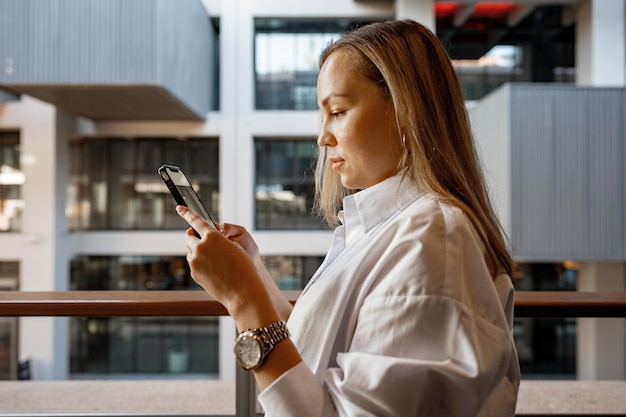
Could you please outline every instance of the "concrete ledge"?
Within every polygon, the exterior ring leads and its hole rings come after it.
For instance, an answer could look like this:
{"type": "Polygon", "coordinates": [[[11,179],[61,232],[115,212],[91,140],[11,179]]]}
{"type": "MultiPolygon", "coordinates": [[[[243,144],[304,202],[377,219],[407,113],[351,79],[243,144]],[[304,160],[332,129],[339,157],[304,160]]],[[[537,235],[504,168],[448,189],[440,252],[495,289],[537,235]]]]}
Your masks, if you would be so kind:
{"type": "MultiPolygon", "coordinates": [[[[26,414],[31,415],[100,415],[113,414],[118,417],[131,414],[142,415],[233,416],[235,412],[235,382],[207,380],[177,380],[99,381],[0,381],[0,415],[26,414]]],[[[626,416],[626,381],[565,381],[525,380],[521,383],[517,412],[518,416],[580,416],[589,415],[626,416]]]]}
{"type": "Polygon", "coordinates": [[[523,380],[520,387],[516,412],[517,416],[524,416],[561,415],[565,416],[588,415],[605,415],[626,416],[626,381],[579,381],[523,380]]]}
{"type": "Polygon", "coordinates": [[[230,382],[211,380],[142,380],[84,381],[80,380],[62,381],[0,381],[0,415],[13,414],[78,414],[109,414],[124,415],[133,414],[156,415],[235,415],[235,382],[230,382]]]}

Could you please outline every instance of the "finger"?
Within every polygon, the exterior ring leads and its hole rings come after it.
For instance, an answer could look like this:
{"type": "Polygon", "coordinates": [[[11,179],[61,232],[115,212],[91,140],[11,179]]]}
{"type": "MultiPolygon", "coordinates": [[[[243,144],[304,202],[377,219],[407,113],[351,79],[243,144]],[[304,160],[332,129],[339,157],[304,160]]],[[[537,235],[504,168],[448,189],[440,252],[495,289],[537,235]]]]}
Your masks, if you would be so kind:
{"type": "Polygon", "coordinates": [[[195,213],[191,210],[185,206],[177,205],[176,210],[180,217],[184,219],[200,236],[203,236],[211,230],[216,230],[199,215],[195,213]]]}
{"type": "Polygon", "coordinates": [[[232,224],[226,223],[225,222],[222,226],[221,231],[224,236],[228,238],[230,238],[238,236],[244,234],[246,230],[243,227],[232,224]]]}
{"type": "Polygon", "coordinates": [[[198,247],[201,242],[201,239],[195,232],[192,228],[189,228],[187,232],[187,238],[185,242],[185,245],[187,249],[187,253],[186,258],[188,263],[191,263],[198,255],[198,247]]]}
{"type": "Polygon", "coordinates": [[[228,238],[229,237],[233,234],[233,227],[232,225],[227,223],[223,223],[221,226],[220,230],[223,235],[228,238]]]}

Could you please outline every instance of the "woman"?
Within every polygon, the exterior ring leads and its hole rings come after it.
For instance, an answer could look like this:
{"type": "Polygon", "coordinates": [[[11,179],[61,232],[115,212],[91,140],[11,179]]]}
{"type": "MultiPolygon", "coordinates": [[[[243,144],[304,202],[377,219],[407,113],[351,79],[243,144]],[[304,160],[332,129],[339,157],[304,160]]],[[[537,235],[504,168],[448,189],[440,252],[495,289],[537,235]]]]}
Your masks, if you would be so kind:
{"type": "Polygon", "coordinates": [[[513,266],[485,189],[458,79],[438,39],[423,26],[411,20],[369,24],[348,34],[322,51],[318,84],[318,99],[322,120],[318,141],[320,148],[317,170],[317,209],[335,226],[331,249],[292,310],[263,265],[256,245],[244,228],[225,223],[219,233],[186,208],[177,207],[179,213],[201,236],[200,240],[188,229],[188,259],[194,279],[226,307],[241,332],[234,349],[241,365],[253,369],[261,392],[259,399],[269,416],[513,416],[520,374],[512,334],[513,289],[510,278],[513,266]],[[291,338],[284,324],[287,320],[291,338]]]}

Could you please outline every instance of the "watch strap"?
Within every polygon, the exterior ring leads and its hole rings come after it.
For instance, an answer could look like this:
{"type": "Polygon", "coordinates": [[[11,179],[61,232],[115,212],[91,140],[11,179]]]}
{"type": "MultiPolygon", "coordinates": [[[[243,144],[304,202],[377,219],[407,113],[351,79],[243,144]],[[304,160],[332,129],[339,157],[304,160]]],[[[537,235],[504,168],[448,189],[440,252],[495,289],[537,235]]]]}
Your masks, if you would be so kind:
{"type": "Polygon", "coordinates": [[[286,324],[284,321],[280,321],[271,324],[261,329],[262,336],[269,345],[273,347],[275,345],[279,342],[291,336],[286,324]]]}

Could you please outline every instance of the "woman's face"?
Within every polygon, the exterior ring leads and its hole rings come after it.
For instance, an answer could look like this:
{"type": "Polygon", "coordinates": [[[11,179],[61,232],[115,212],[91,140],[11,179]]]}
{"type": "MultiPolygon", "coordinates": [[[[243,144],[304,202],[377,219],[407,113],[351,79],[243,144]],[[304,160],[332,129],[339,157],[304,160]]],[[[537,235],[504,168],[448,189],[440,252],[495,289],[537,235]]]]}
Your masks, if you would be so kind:
{"type": "Polygon", "coordinates": [[[398,173],[398,164],[402,151],[402,147],[395,118],[393,105],[390,99],[384,97],[379,88],[371,81],[353,71],[349,55],[340,49],[328,56],[320,71],[317,84],[318,102],[322,118],[322,124],[317,145],[327,148],[327,158],[332,170],[340,175],[343,186],[349,189],[357,190],[364,189],[380,182],[398,173]]]}

